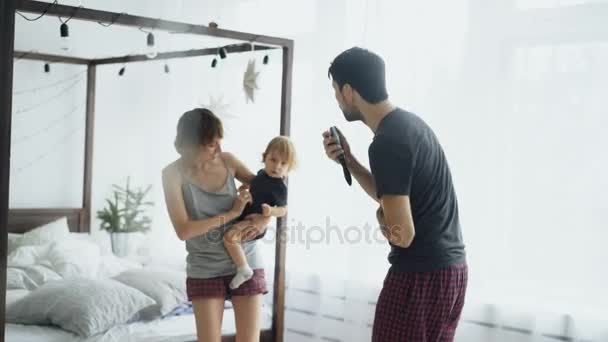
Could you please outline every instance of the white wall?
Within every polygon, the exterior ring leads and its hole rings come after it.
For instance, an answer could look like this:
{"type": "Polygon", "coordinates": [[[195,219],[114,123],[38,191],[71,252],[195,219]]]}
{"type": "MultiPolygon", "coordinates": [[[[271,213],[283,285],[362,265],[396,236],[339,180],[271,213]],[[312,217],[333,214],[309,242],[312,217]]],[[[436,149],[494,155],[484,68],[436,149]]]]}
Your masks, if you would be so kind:
{"type": "Polygon", "coordinates": [[[84,156],[84,133],[86,70],[80,66],[69,66],[58,64],[50,64],[50,73],[44,73],[44,63],[20,60],[14,64],[14,89],[11,145],[10,196],[9,203],[12,208],[25,207],[80,207],[82,203],[82,191],[84,156]]]}

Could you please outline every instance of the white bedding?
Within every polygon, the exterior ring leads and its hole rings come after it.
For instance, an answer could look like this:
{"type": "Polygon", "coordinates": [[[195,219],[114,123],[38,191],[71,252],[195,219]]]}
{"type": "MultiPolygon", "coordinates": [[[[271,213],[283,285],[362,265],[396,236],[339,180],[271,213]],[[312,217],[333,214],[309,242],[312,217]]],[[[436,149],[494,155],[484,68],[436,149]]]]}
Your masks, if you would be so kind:
{"type": "MultiPolygon", "coordinates": [[[[6,341],[15,342],[141,342],[158,342],[162,341],[169,342],[196,341],[195,321],[193,315],[183,315],[170,317],[149,322],[138,322],[126,325],[117,326],[102,334],[85,339],[55,327],[29,326],[14,324],[5,324],[6,341]]],[[[235,334],[235,324],[234,313],[232,309],[225,309],[222,330],[222,334],[235,334]]],[[[272,307],[264,307],[263,312],[262,329],[270,329],[272,322],[272,307]]]]}
{"type": "MultiPolygon", "coordinates": [[[[23,297],[49,281],[77,276],[84,276],[90,279],[108,279],[129,270],[149,269],[138,262],[116,257],[111,254],[102,254],[99,246],[88,237],[82,239],[68,232],[65,220],[58,221],[31,231],[27,239],[23,236],[15,238],[11,245],[12,252],[8,258],[8,283],[13,285],[7,293],[7,312],[11,311],[9,307],[23,297]]],[[[140,321],[128,324],[114,326],[107,331],[91,337],[85,338],[57,327],[9,323],[5,324],[6,341],[15,342],[85,342],[196,341],[195,323],[193,315],[181,315],[146,322],[140,321]]],[[[236,328],[233,309],[225,309],[222,330],[223,334],[234,334],[236,328]]],[[[272,307],[265,306],[263,310],[262,329],[270,329],[272,321],[272,307]]],[[[265,299],[272,299],[270,293],[265,299]]],[[[183,296],[185,300],[185,288],[183,296]]]]}
{"type": "Polygon", "coordinates": [[[5,298],[6,308],[10,307],[13,304],[19,300],[27,295],[31,291],[20,289],[16,289],[18,290],[8,290],[7,289],[5,298]]]}

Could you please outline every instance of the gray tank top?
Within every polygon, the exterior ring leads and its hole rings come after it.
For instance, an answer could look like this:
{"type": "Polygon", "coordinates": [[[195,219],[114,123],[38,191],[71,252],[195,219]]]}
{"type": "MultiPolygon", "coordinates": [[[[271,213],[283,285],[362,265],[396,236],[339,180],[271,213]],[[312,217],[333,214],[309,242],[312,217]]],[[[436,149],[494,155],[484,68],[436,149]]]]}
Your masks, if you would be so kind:
{"type": "MultiPolygon", "coordinates": [[[[232,220],[202,235],[186,240],[187,258],[187,277],[205,279],[234,274],[236,272],[236,268],[226,251],[223,242],[223,234],[236,221],[232,220]]],[[[182,189],[185,205],[190,219],[195,220],[205,219],[226,212],[231,209],[237,193],[234,177],[230,171],[223,189],[217,192],[208,192],[184,179],[182,189]]],[[[242,242],[242,246],[251,269],[263,268],[263,262],[255,241],[242,242]]]]}

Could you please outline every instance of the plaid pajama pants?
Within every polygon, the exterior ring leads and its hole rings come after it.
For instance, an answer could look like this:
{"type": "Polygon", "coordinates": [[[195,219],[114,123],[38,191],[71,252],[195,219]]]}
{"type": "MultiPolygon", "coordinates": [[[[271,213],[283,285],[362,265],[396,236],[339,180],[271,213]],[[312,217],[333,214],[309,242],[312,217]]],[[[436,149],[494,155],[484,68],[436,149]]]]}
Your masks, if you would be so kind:
{"type": "Polygon", "coordinates": [[[234,275],[222,276],[214,278],[205,279],[191,278],[187,278],[186,282],[188,299],[192,300],[196,298],[222,298],[229,299],[233,296],[251,296],[259,294],[264,294],[268,293],[267,288],[264,269],[254,269],[254,276],[239,287],[235,289],[230,289],[229,284],[234,275]]]}
{"type": "Polygon", "coordinates": [[[466,264],[461,264],[430,272],[406,273],[391,271],[387,274],[377,303],[373,327],[372,342],[399,342],[403,341],[428,342],[452,342],[464,303],[467,283],[468,271],[466,264]]]}

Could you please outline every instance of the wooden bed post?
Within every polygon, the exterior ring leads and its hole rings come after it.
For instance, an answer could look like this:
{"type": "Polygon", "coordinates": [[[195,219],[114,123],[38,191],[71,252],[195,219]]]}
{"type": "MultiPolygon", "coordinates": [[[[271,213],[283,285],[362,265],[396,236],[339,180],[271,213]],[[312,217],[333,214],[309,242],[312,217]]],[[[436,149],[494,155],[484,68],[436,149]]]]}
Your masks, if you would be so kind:
{"type": "Polygon", "coordinates": [[[5,312],[6,290],[6,278],[8,237],[8,212],[10,169],[11,131],[12,101],[13,63],[15,17],[15,5],[13,0],[4,0],[0,2],[0,164],[0,266],[0,310],[0,342],[4,342],[5,338],[5,312]]]}
{"type": "Polygon", "coordinates": [[[86,105],[85,147],[84,156],[83,199],[82,205],[83,209],[79,222],[79,232],[91,232],[91,204],[92,182],[93,143],[94,135],[95,102],[96,86],[96,65],[90,63],[87,68],[87,82],[86,105]]]}
{"type": "MultiPolygon", "coordinates": [[[[286,228],[287,216],[278,219],[276,230],[275,265],[273,303],[272,329],[274,342],[284,342],[284,322],[285,300],[285,275],[286,253],[286,228]]],[[[293,67],[293,52],[294,44],[291,42],[283,47],[283,66],[282,77],[281,108],[280,135],[290,135],[291,109],[292,73],[293,67]]]]}

